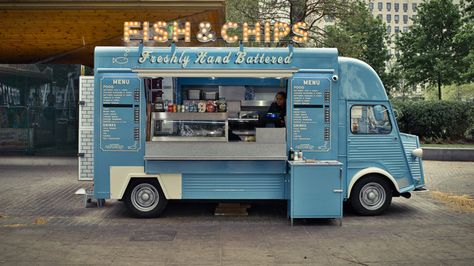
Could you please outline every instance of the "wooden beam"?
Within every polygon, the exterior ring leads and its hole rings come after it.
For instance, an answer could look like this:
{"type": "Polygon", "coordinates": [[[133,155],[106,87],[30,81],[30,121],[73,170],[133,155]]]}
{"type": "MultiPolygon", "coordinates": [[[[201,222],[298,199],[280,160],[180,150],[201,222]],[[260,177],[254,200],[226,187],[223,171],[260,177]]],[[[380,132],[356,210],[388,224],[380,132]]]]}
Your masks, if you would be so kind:
{"type": "Polygon", "coordinates": [[[191,1],[187,0],[148,0],[144,1],[136,0],[106,1],[92,1],[56,0],[42,0],[30,1],[15,0],[11,1],[0,1],[0,9],[63,9],[119,9],[142,8],[153,8],[153,9],[166,7],[171,8],[183,8],[181,7],[192,8],[195,10],[212,9],[223,9],[225,6],[225,0],[195,0],[191,1]]]}

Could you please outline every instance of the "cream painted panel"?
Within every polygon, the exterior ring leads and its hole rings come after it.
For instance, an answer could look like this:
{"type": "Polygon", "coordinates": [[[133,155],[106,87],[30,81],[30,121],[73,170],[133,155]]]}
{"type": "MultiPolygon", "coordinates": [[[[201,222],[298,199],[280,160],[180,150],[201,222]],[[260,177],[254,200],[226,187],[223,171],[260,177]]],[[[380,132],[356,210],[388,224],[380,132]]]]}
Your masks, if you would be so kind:
{"type": "Polygon", "coordinates": [[[351,180],[349,186],[348,185],[347,197],[349,198],[351,194],[351,191],[356,182],[357,181],[364,176],[368,174],[376,173],[385,176],[390,179],[393,184],[398,192],[400,191],[399,186],[394,177],[386,171],[382,169],[375,167],[369,167],[364,169],[363,169],[356,173],[351,180]]]}
{"type": "Polygon", "coordinates": [[[158,177],[159,181],[167,199],[182,199],[182,178],[181,174],[160,174],[158,177]]]}
{"type": "Polygon", "coordinates": [[[131,178],[157,178],[159,182],[164,194],[167,199],[182,199],[182,178],[181,174],[148,175],[144,173],[144,166],[110,166],[110,195],[111,199],[121,199],[124,194],[128,184],[131,178]]]}

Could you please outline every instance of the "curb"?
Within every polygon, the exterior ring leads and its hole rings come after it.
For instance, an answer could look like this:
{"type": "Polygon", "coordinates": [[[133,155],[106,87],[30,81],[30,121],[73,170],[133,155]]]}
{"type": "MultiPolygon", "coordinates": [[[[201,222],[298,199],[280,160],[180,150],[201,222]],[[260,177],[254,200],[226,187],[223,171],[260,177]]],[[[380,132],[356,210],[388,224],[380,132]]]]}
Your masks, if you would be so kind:
{"type": "Polygon", "coordinates": [[[474,161],[474,149],[468,148],[438,148],[426,147],[422,147],[423,151],[423,160],[449,161],[474,161]]]}

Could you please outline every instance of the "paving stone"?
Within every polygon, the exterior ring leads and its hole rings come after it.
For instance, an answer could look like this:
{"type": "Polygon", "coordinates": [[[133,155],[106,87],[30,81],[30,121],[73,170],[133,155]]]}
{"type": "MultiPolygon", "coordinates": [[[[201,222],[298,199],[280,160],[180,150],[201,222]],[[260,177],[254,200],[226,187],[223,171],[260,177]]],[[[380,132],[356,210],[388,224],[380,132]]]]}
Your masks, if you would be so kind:
{"type": "MultiPolygon", "coordinates": [[[[83,208],[81,198],[73,194],[79,187],[92,186],[91,182],[77,182],[77,160],[73,158],[25,157],[0,157],[0,264],[11,265],[82,265],[86,264],[121,265],[151,264],[156,265],[345,265],[351,264],[378,265],[398,265],[402,264],[431,265],[447,264],[471,265],[474,258],[474,214],[457,212],[431,197],[429,193],[414,193],[411,199],[395,198],[391,207],[385,215],[374,217],[355,216],[349,208],[345,207],[342,227],[330,219],[316,219],[298,220],[292,228],[286,218],[286,203],[282,201],[258,202],[252,203],[247,217],[215,217],[213,213],[216,203],[180,202],[171,202],[160,219],[136,219],[129,217],[122,202],[109,200],[104,208],[83,208]],[[45,220],[44,224],[34,223],[40,218],[45,220]]],[[[474,168],[472,163],[442,162],[427,161],[424,166],[429,188],[439,190],[448,189],[455,193],[468,194],[474,181],[474,168]]]]}

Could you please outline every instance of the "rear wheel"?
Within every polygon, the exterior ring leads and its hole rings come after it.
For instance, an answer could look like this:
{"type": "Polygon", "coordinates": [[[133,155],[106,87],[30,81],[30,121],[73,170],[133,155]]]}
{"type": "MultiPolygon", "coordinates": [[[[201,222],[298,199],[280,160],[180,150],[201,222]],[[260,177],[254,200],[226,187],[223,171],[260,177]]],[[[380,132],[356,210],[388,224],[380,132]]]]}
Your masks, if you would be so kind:
{"type": "Polygon", "coordinates": [[[156,179],[136,179],[131,181],[127,190],[124,197],[124,201],[127,208],[132,215],[139,218],[150,218],[159,216],[162,212],[166,206],[167,202],[161,189],[159,184],[156,179]]]}
{"type": "Polygon", "coordinates": [[[355,212],[361,215],[366,215],[368,216],[381,214],[387,210],[391,203],[392,197],[392,190],[388,182],[384,179],[378,176],[367,176],[358,181],[354,186],[351,193],[350,201],[351,205],[355,212]]]}

